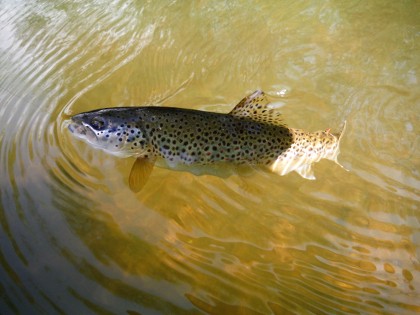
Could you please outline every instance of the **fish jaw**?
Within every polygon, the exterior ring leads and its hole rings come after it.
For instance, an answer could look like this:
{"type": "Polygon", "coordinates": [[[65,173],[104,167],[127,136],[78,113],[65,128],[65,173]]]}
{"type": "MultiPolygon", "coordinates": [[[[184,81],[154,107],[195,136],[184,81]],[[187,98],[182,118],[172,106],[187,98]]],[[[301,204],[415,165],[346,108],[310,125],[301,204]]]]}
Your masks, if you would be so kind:
{"type": "Polygon", "coordinates": [[[98,139],[95,133],[90,126],[86,125],[77,115],[72,117],[71,122],[68,126],[68,128],[72,134],[78,138],[83,140],[88,143],[92,144],[97,143],[98,139]]]}

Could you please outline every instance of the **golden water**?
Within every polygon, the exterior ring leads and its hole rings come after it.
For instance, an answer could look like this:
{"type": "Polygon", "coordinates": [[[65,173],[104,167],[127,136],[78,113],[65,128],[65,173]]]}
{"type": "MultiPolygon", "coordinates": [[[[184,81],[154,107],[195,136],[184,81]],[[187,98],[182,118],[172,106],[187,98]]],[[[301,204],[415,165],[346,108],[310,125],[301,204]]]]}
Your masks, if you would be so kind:
{"type": "Polygon", "coordinates": [[[420,83],[420,6],[418,1],[184,1],[21,1],[0,1],[0,314],[365,314],[415,314],[420,312],[420,83]],[[102,107],[141,105],[175,106],[227,113],[241,98],[259,87],[279,104],[287,125],[312,131],[329,128],[336,130],[345,119],[348,123],[339,158],[349,173],[327,160],[315,165],[316,182],[303,179],[294,173],[283,177],[256,171],[245,177],[222,178],[156,168],[143,192],[134,195],[126,184],[133,159],[119,159],[93,149],[73,137],[63,125],[69,115],[102,107]]]}

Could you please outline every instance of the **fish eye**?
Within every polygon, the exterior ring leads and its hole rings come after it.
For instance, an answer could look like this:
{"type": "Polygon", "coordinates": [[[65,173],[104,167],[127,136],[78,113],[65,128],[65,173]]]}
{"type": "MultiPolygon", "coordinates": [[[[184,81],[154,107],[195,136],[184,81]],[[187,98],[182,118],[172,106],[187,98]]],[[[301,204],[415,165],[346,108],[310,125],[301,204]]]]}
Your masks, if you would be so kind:
{"type": "Polygon", "coordinates": [[[96,130],[100,130],[104,127],[105,123],[104,119],[100,117],[94,117],[91,122],[90,125],[96,130]]]}

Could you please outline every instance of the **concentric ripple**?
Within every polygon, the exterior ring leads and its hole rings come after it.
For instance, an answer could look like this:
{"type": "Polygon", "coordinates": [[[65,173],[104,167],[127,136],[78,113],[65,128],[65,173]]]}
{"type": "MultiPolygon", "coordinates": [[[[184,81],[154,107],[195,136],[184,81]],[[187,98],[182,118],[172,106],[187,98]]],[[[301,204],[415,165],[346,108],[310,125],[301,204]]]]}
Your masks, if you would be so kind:
{"type": "Polygon", "coordinates": [[[375,1],[368,4],[307,3],[268,1],[243,2],[135,1],[22,1],[0,2],[0,314],[10,314],[360,314],[417,314],[420,310],[420,231],[419,116],[420,92],[418,88],[419,15],[414,2],[375,1]],[[315,166],[316,181],[307,181],[292,173],[283,177],[258,171],[223,178],[155,168],[144,190],[137,195],[128,190],[127,179],[133,160],[112,157],[73,138],[66,128],[70,115],[103,107],[145,105],[173,106],[227,112],[244,96],[259,87],[267,91],[289,126],[311,130],[337,128],[346,119],[348,126],[339,158],[349,173],[326,160],[315,166]]]}

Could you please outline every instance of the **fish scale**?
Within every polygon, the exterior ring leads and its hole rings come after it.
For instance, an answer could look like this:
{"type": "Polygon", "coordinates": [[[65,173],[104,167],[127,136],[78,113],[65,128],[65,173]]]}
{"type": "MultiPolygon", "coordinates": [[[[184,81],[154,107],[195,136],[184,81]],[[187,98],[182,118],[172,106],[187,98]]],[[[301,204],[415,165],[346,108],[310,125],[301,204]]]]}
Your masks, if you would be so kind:
{"type": "Polygon", "coordinates": [[[260,165],[280,175],[295,171],[306,179],[315,179],[311,165],[323,158],[334,160],[338,165],[339,144],[345,128],[338,134],[331,134],[329,129],[312,133],[299,129],[289,128],[282,123],[279,113],[268,107],[269,103],[263,91],[257,91],[243,99],[227,114],[169,107],[133,107],[107,108],[83,113],[73,116],[69,128],[72,133],[90,144],[107,152],[122,157],[134,156],[137,158],[129,177],[130,187],[136,192],[144,186],[157,159],[162,159],[168,167],[211,165],[221,163],[260,165]]]}
{"type": "Polygon", "coordinates": [[[145,138],[151,144],[144,155],[155,154],[165,159],[171,164],[181,163],[188,164],[206,164],[227,161],[237,164],[249,163],[254,164],[268,164],[291,145],[291,135],[288,128],[255,121],[251,119],[244,119],[238,116],[183,109],[159,107],[148,107],[136,113],[145,126],[145,138]]]}

